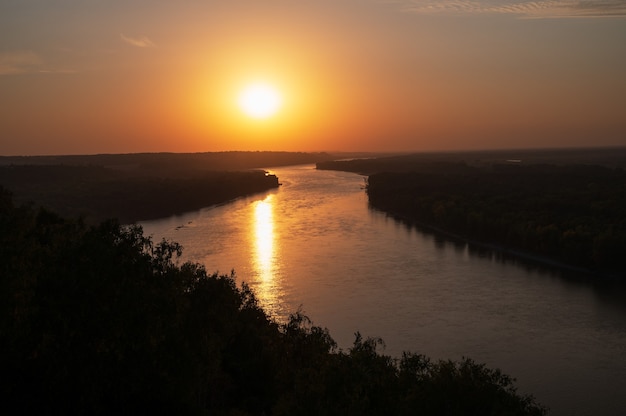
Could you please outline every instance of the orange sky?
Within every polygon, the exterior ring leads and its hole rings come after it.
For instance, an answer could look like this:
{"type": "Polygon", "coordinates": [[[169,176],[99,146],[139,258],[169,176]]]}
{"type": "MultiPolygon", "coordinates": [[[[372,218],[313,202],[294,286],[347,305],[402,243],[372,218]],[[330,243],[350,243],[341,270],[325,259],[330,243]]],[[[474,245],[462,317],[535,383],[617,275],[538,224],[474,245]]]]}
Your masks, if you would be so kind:
{"type": "Polygon", "coordinates": [[[21,0],[0,3],[0,155],[12,155],[249,150],[334,151],[406,151],[526,147],[603,146],[626,145],[626,2],[540,1],[384,1],[380,0],[288,1],[135,1],[21,0]],[[239,111],[236,102],[240,89],[254,80],[273,84],[283,95],[283,107],[273,118],[254,120],[239,111]]]}

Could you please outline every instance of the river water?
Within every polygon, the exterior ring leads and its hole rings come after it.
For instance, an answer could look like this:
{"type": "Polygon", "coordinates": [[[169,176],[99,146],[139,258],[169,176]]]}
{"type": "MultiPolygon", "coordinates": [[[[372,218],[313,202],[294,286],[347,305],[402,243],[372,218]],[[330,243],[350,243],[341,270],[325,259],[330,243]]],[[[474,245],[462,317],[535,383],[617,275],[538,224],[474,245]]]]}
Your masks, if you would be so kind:
{"type": "Polygon", "coordinates": [[[238,281],[246,281],[255,291],[265,309],[277,319],[283,320],[300,308],[318,325],[328,329],[341,348],[350,348],[357,330],[364,336],[381,337],[385,342],[384,353],[398,358],[403,350],[421,353],[435,359],[459,359],[466,356],[516,377],[520,392],[532,394],[555,415],[624,415],[626,411],[626,288],[620,286],[600,287],[570,274],[505,258],[490,251],[481,250],[406,226],[369,207],[362,177],[353,173],[315,170],[313,165],[267,169],[279,177],[282,186],[276,190],[178,216],[141,223],[145,234],[158,241],[164,238],[182,243],[185,259],[203,263],[209,272],[230,273],[234,268],[238,281]]]}

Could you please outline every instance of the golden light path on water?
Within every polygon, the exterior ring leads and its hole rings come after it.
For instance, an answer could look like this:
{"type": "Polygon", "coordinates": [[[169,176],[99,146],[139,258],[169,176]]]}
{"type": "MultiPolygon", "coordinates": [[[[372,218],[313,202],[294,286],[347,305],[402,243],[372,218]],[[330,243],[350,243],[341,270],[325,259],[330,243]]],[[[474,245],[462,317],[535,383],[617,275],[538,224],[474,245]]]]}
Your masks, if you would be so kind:
{"type": "Polygon", "coordinates": [[[277,288],[275,282],[276,264],[275,241],[275,235],[273,215],[273,195],[268,195],[265,199],[254,203],[253,216],[252,220],[254,233],[253,243],[254,251],[254,259],[253,266],[257,275],[257,283],[255,291],[259,299],[270,314],[276,309],[278,300],[277,288]]]}

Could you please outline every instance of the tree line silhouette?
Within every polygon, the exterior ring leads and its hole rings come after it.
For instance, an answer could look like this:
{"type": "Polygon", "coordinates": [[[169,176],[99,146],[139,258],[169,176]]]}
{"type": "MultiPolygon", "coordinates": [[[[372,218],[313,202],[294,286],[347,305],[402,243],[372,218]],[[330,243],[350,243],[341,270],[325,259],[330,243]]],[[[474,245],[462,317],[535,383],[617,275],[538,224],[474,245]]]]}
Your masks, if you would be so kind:
{"type": "Polygon", "coordinates": [[[229,201],[238,197],[273,189],[279,186],[278,178],[261,170],[243,171],[215,171],[195,169],[181,170],[155,170],[148,173],[135,169],[129,171],[97,166],[61,165],[13,165],[0,168],[0,183],[15,193],[20,202],[35,202],[68,217],[84,216],[92,225],[110,217],[118,218],[122,223],[161,218],[229,201]]]}
{"type": "Polygon", "coordinates": [[[470,360],[434,362],[421,355],[406,352],[397,360],[378,352],[379,340],[356,335],[352,348],[340,350],[326,329],[316,326],[298,310],[286,324],[274,321],[263,311],[250,288],[244,284],[237,286],[234,275],[209,274],[202,265],[178,260],[183,248],[175,242],[154,242],[144,236],[139,226],[122,226],[115,219],[88,226],[81,219],[66,219],[46,209],[15,204],[9,192],[0,187],[0,367],[1,375],[0,398],[4,414],[73,414],[304,415],[541,415],[547,412],[534,398],[517,393],[512,378],[470,360]]]}
{"type": "Polygon", "coordinates": [[[258,151],[228,151],[223,152],[173,153],[162,152],[158,153],[97,154],[87,155],[14,156],[0,156],[0,166],[17,165],[33,165],[100,166],[116,170],[133,171],[140,174],[157,174],[178,175],[197,170],[208,171],[229,171],[312,163],[334,158],[326,153],[300,152],[258,151]]]}
{"type": "Polygon", "coordinates": [[[278,179],[273,175],[268,175],[260,168],[310,163],[330,159],[331,155],[324,153],[287,152],[254,152],[232,151],[228,152],[183,153],[148,153],[38,156],[0,156],[0,184],[14,193],[15,200],[21,203],[32,202],[42,205],[66,217],[84,216],[86,221],[95,224],[109,217],[117,218],[123,223],[161,218],[229,201],[235,198],[272,189],[279,186],[278,179]]]}
{"type": "Polygon", "coordinates": [[[569,265],[577,266],[602,274],[626,279],[626,270],[622,259],[626,241],[626,173],[623,169],[589,165],[537,165],[495,164],[488,167],[473,167],[463,164],[443,164],[436,170],[377,173],[369,176],[367,190],[371,206],[417,223],[437,228],[475,241],[503,246],[547,257],[569,265]]]}

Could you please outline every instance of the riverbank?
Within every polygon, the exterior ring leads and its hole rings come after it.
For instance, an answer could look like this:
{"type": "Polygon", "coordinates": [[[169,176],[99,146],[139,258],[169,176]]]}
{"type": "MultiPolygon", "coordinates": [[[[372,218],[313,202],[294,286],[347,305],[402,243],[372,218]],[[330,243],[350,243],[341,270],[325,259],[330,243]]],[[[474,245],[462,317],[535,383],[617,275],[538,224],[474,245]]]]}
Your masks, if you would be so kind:
{"type": "Polygon", "coordinates": [[[265,166],[283,166],[324,161],[333,157],[325,153],[283,152],[208,152],[204,153],[150,153],[38,156],[0,156],[0,185],[13,193],[15,202],[22,204],[28,203],[47,208],[67,217],[83,217],[87,223],[96,224],[105,219],[115,217],[125,224],[165,217],[231,201],[239,197],[270,190],[279,186],[278,178],[260,169],[265,166]]]}
{"type": "Polygon", "coordinates": [[[383,213],[397,221],[401,222],[417,229],[421,232],[438,236],[450,241],[467,244],[470,251],[487,251],[492,253],[503,260],[523,261],[525,265],[534,265],[547,267],[551,269],[562,270],[572,272],[582,279],[591,280],[595,277],[612,280],[621,280],[617,276],[606,274],[602,274],[592,270],[559,261],[552,258],[521,250],[499,244],[476,240],[460,234],[456,234],[431,224],[419,221],[411,217],[394,212],[380,209],[370,205],[370,208],[383,213]]]}
{"type": "Polygon", "coordinates": [[[626,220],[622,213],[626,211],[626,172],[623,168],[586,164],[522,164],[519,159],[498,163],[475,159],[468,160],[417,156],[411,155],[393,158],[318,163],[318,169],[335,169],[369,174],[366,185],[370,206],[414,223],[501,253],[589,275],[626,281],[626,270],[622,263],[622,249],[626,244],[626,220]]]}
{"type": "Polygon", "coordinates": [[[66,217],[82,217],[88,224],[96,224],[108,218],[117,218],[123,225],[140,221],[161,218],[227,202],[240,197],[277,188],[279,184],[278,178],[263,171],[219,172],[188,172],[186,176],[174,177],[150,176],[134,175],[102,167],[84,166],[13,166],[0,168],[0,184],[13,194],[16,202],[20,204],[32,204],[57,212],[66,217]]]}
{"type": "Polygon", "coordinates": [[[626,246],[626,223],[622,213],[626,211],[624,192],[626,174],[622,171],[598,167],[507,167],[489,169],[469,169],[463,173],[440,172],[435,174],[405,173],[374,174],[369,177],[367,190],[370,204],[383,211],[396,213],[411,220],[431,226],[510,254],[601,276],[610,276],[617,279],[626,279],[626,271],[621,261],[621,247],[626,246]]]}

